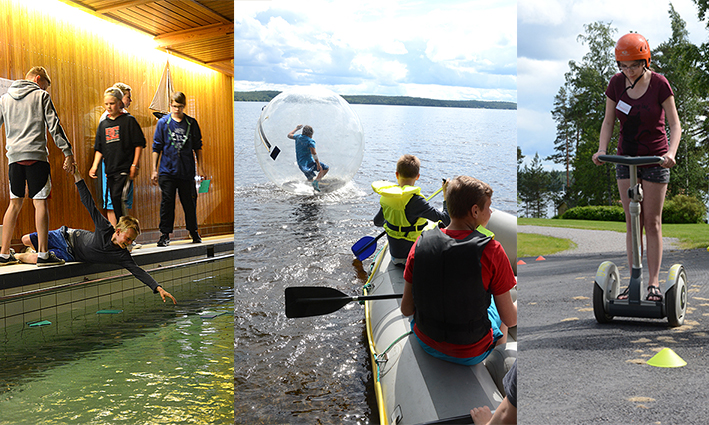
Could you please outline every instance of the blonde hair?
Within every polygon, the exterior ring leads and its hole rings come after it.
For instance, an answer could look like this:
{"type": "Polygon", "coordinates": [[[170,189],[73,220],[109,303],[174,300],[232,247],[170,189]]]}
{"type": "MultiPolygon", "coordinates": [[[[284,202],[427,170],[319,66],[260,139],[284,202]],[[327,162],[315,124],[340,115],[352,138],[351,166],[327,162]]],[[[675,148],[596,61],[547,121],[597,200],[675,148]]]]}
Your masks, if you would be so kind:
{"type": "Polygon", "coordinates": [[[121,217],[115,227],[116,230],[121,230],[122,232],[132,228],[136,232],[136,236],[141,234],[140,225],[138,219],[130,215],[126,215],[121,217]]]}
{"type": "Polygon", "coordinates": [[[45,68],[41,66],[33,66],[27,73],[25,77],[25,79],[30,80],[35,76],[39,76],[44,80],[46,81],[48,85],[51,85],[51,81],[45,68]]]}
{"type": "Polygon", "coordinates": [[[117,88],[120,90],[125,94],[125,92],[130,91],[132,90],[130,86],[124,83],[118,82],[112,86],[117,88]]]}
{"type": "Polygon", "coordinates": [[[114,86],[112,86],[105,90],[104,94],[104,98],[106,96],[112,96],[122,103],[122,100],[124,95],[122,91],[118,88],[114,86]]]}
{"type": "Polygon", "coordinates": [[[405,154],[398,159],[396,170],[400,177],[408,179],[417,177],[420,173],[420,161],[415,155],[405,154]]]}
{"type": "Polygon", "coordinates": [[[480,208],[484,208],[486,200],[492,197],[493,191],[488,184],[469,176],[459,176],[450,180],[447,185],[446,195],[447,209],[450,217],[457,218],[465,218],[475,204],[480,208]]]}

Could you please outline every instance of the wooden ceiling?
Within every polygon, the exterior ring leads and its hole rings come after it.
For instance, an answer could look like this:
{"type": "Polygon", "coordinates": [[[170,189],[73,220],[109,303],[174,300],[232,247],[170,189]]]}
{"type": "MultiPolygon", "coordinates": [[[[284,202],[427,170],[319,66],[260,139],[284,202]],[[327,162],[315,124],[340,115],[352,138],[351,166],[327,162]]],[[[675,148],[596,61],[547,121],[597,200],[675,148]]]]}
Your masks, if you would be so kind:
{"type": "Polygon", "coordinates": [[[152,36],[164,50],[181,57],[198,63],[233,77],[234,41],[234,0],[68,0],[62,0],[102,18],[128,26],[152,36]]]}

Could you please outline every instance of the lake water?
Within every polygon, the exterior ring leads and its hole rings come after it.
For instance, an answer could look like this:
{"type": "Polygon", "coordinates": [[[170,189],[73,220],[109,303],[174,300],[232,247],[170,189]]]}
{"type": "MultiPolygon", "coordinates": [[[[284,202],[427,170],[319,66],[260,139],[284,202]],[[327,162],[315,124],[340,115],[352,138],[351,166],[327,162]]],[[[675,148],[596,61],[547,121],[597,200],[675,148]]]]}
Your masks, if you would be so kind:
{"type": "Polygon", "coordinates": [[[233,320],[233,290],[232,257],[227,258],[223,271],[181,281],[174,279],[169,286],[178,300],[177,306],[155,304],[153,291],[125,299],[107,308],[124,310],[119,314],[96,314],[97,306],[57,316],[46,317],[53,325],[35,328],[23,327],[2,330],[0,340],[0,424],[174,424],[181,423],[204,424],[223,424],[232,422],[233,374],[232,340],[233,320]]]}
{"type": "MultiPolygon", "coordinates": [[[[354,260],[350,248],[361,237],[381,233],[370,221],[378,210],[378,198],[369,187],[373,180],[394,180],[395,162],[404,153],[416,154],[422,161],[421,177],[418,184],[426,196],[440,188],[441,178],[464,174],[473,176],[490,184],[494,190],[492,207],[516,214],[516,111],[394,106],[352,105],[362,123],[366,140],[364,160],[352,183],[333,193],[315,195],[297,195],[281,190],[267,179],[258,164],[254,150],[254,129],[264,103],[235,102],[235,326],[234,330],[235,386],[235,417],[237,423],[364,423],[377,422],[369,355],[367,351],[363,307],[354,302],[331,315],[287,320],[284,305],[284,289],[289,286],[329,286],[350,294],[358,294],[367,277],[362,264],[354,260]]],[[[439,196],[432,201],[439,209],[443,198],[439,196]]]]}

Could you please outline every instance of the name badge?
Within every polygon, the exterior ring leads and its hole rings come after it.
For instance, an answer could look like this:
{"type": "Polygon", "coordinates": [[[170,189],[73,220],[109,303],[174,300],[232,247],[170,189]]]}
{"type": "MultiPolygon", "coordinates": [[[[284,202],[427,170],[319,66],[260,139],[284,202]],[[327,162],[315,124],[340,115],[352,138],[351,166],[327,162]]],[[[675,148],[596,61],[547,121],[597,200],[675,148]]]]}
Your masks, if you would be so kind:
{"type": "Polygon", "coordinates": [[[621,100],[619,100],[617,104],[616,109],[617,109],[627,115],[630,111],[631,109],[631,105],[628,104],[621,100]]]}

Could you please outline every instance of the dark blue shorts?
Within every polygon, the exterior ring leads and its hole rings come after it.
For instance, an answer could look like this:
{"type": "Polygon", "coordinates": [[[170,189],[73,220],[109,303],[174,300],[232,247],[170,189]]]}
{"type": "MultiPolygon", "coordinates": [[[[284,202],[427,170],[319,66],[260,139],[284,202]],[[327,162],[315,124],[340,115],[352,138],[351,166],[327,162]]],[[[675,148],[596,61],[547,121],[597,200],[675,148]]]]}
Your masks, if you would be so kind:
{"type": "MultiPolygon", "coordinates": [[[[300,166],[301,171],[303,172],[308,180],[312,180],[318,173],[317,169],[317,165],[314,161],[311,164],[300,166]]],[[[322,162],[320,162],[322,169],[327,170],[329,169],[329,166],[322,162]]]]}
{"type": "MultiPolygon", "coordinates": [[[[59,258],[67,262],[71,262],[76,261],[69,252],[69,248],[63,235],[61,229],[48,231],[48,250],[53,252],[59,258]]],[[[36,232],[29,235],[32,244],[34,249],[37,250],[38,246],[38,237],[36,232]]]]}

